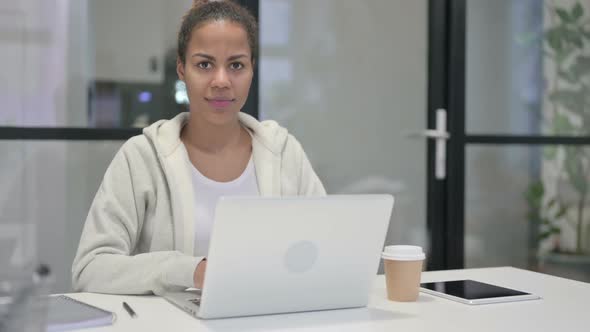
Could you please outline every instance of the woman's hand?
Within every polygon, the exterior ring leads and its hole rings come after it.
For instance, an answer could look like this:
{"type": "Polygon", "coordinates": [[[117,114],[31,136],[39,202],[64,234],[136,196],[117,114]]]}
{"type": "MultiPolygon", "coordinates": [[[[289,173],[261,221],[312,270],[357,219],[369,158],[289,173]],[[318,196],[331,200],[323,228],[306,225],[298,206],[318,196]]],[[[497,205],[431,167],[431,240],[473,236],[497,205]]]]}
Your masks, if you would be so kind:
{"type": "Polygon", "coordinates": [[[193,277],[194,283],[195,288],[200,289],[202,289],[204,281],[207,262],[206,258],[201,261],[200,261],[195,270],[194,273],[193,277]]]}

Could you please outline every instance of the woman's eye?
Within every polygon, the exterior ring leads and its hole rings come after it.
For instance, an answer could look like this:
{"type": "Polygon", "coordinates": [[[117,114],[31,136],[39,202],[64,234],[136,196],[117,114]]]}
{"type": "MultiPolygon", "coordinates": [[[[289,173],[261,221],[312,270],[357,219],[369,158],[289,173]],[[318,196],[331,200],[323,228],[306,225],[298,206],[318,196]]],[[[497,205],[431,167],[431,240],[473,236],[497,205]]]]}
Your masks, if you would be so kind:
{"type": "Polygon", "coordinates": [[[201,62],[196,65],[201,69],[210,69],[211,67],[211,63],[209,62],[201,62]]]}
{"type": "Polygon", "coordinates": [[[230,68],[233,70],[239,70],[243,68],[244,67],[242,63],[237,62],[230,64],[230,68]]]}

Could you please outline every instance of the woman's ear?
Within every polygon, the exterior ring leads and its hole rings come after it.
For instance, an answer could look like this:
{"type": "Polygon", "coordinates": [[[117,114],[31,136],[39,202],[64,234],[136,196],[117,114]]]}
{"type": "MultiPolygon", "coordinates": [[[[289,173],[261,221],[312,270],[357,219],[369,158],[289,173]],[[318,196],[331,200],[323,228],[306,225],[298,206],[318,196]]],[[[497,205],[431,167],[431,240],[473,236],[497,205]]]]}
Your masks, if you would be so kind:
{"type": "Polygon", "coordinates": [[[177,57],[177,61],[176,68],[177,74],[180,80],[185,81],[185,76],[184,69],[185,71],[184,64],[179,57],[178,59],[177,57]]]}

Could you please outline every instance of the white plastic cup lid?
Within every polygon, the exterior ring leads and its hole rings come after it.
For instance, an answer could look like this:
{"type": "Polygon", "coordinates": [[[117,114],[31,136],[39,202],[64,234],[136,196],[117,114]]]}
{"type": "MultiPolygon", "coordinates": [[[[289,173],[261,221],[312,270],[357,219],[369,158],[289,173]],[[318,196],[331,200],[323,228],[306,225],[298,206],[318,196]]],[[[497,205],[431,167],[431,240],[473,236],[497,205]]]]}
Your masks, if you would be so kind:
{"type": "Polygon", "coordinates": [[[382,254],[382,258],[392,260],[410,261],[421,260],[425,260],[425,254],[421,246],[399,245],[393,245],[391,246],[386,246],[382,254]]]}

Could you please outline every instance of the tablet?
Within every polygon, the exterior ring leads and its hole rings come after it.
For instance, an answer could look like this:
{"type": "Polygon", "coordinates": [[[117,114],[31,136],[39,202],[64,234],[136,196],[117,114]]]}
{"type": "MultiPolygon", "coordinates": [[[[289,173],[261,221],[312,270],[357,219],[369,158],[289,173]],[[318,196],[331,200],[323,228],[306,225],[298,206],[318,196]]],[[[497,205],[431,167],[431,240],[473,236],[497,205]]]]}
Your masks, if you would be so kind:
{"type": "Polygon", "coordinates": [[[456,280],[452,281],[448,281],[424,283],[420,284],[422,292],[471,305],[507,302],[540,299],[539,296],[529,293],[485,283],[472,280],[456,280]]]}

